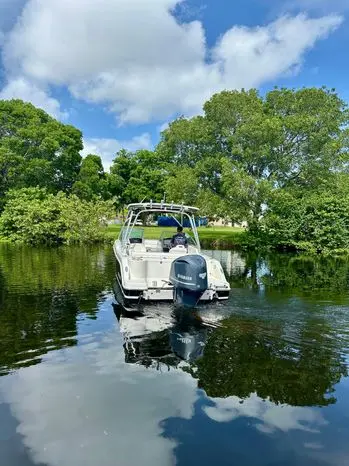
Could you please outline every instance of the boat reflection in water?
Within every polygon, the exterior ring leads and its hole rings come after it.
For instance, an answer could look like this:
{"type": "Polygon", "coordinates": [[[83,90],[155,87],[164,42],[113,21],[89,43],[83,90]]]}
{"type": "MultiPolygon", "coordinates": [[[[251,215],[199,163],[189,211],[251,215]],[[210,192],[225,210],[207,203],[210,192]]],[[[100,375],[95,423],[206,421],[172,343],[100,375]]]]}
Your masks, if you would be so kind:
{"type": "Polygon", "coordinates": [[[219,325],[219,317],[216,313],[214,316],[204,315],[198,311],[175,308],[170,313],[168,305],[146,306],[137,312],[127,310],[116,302],[113,306],[115,314],[118,320],[124,339],[125,362],[139,364],[161,370],[180,367],[184,367],[203,355],[204,347],[209,334],[219,325]]]}

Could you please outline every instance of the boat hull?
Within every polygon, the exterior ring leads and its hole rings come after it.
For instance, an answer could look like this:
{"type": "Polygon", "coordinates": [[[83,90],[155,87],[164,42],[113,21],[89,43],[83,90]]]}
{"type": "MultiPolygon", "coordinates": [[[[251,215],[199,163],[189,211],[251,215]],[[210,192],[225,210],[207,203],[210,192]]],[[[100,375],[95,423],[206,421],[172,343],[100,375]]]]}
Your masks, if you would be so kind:
{"type": "MultiPolygon", "coordinates": [[[[114,254],[116,261],[115,285],[120,298],[126,303],[152,302],[156,302],[160,301],[165,302],[174,302],[174,297],[175,289],[169,281],[169,275],[160,279],[161,286],[136,286],[137,284],[136,280],[134,281],[125,279],[126,270],[130,269],[127,256],[120,255],[114,246],[114,254]]],[[[221,286],[208,287],[200,297],[199,303],[204,303],[216,301],[224,301],[228,299],[230,294],[230,287],[226,282],[221,286]]],[[[159,283],[159,279],[153,281],[153,283],[159,283]]],[[[170,262],[170,267],[173,262],[170,262]]]]}

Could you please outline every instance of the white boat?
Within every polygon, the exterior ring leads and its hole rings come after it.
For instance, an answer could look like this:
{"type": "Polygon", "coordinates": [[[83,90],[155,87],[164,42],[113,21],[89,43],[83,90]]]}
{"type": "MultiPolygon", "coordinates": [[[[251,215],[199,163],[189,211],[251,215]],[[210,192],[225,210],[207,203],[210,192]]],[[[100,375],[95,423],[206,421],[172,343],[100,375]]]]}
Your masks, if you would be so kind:
{"type": "Polygon", "coordinates": [[[219,261],[201,253],[200,243],[194,215],[198,213],[199,209],[183,205],[163,203],[155,203],[151,202],[145,203],[129,204],[126,220],[120,232],[119,238],[114,242],[113,248],[117,263],[116,278],[124,300],[129,302],[148,301],[176,301],[185,304],[194,305],[198,302],[207,302],[215,300],[227,300],[229,296],[230,286],[219,261]],[[139,220],[145,215],[161,214],[175,219],[178,225],[182,225],[185,218],[189,219],[191,234],[185,233],[188,241],[187,247],[181,244],[171,248],[171,240],[175,232],[168,228],[160,229],[158,239],[149,239],[144,236],[145,229],[138,226],[139,220]]]}

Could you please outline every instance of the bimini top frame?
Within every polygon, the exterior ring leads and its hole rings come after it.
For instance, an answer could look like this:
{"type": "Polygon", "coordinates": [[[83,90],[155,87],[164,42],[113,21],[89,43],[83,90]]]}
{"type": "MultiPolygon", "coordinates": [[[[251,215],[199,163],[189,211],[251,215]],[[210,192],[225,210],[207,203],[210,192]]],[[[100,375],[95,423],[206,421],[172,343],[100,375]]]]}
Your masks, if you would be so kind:
{"type": "Polygon", "coordinates": [[[143,211],[162,212],[183,213],[187,213],[194,214],[199,212],[199,208],[188,206],[182,204],[166,203],[154,203],[151,201],[147,203],[137,203],[128,205],[128,211],[139,211],[139,210],[143,211]]]}
{"type": "MultiPolygon", "coordinates": [[[[199,212],[199,208],[183,205],[184,204],[154,203],[151,201],[147,203],[137,203],[128,205],[128,214],[124,226],[120,232],[119,239],[124,246],[127,244],[132,230],[141,214],[146,213],[157,213],[178,214],[185,215],[189,220],[194,237],[197,249],[200,251],[200,243],[196,225],[194,215],[199,212]]],[[[175,217],[173,216],[179,225],[181,225],[175,217]]]]}

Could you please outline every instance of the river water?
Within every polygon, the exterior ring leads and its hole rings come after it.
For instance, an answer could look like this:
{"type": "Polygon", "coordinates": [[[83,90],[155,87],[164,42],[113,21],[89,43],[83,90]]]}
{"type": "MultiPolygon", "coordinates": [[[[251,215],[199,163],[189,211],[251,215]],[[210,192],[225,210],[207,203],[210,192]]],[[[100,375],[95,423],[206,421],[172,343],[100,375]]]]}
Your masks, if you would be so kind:
{"type": "Polygon", "coordinates": [[[194,314],[174,309],[169,305],[145,306],[139,316],[124,315],[116,303],[113,293],[114,263],[110,247],[71,247],[45,249],[0,245],[0,466],[161,466],[173,465],[300,466],[349,466],[349,390],[348,367],[349,337],[349,260],[274,254],[266,257],[229,251],[208,251],[223,263],[233,288],[229,302],[203,307],[194,314]]]}

